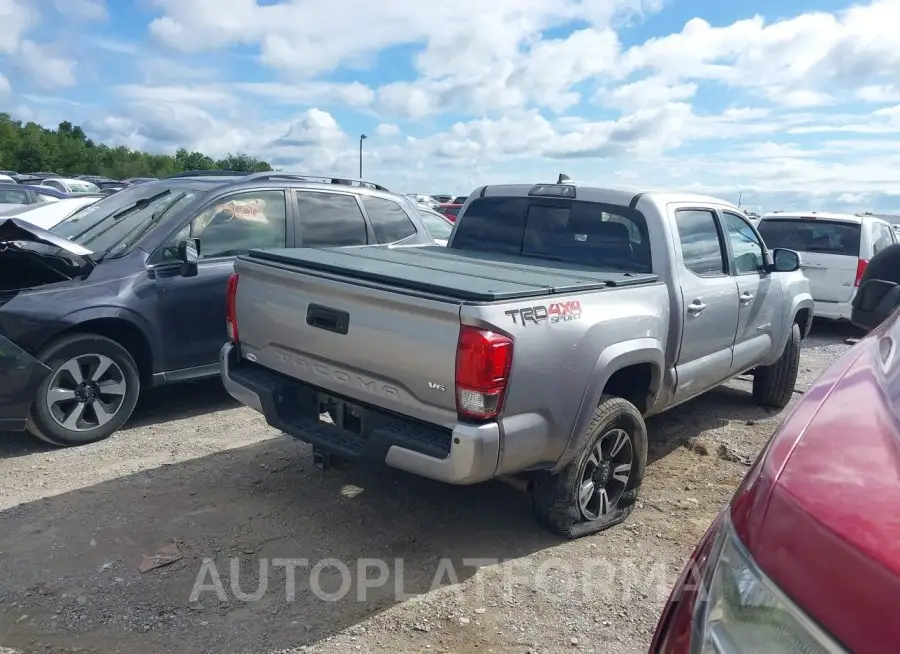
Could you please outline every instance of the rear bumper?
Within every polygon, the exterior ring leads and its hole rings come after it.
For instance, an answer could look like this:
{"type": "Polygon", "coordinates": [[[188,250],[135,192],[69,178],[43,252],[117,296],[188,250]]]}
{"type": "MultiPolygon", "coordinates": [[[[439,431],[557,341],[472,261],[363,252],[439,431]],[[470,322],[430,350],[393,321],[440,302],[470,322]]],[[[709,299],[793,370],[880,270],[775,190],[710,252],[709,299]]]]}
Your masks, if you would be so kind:
{"type": "Polygon", "coordinates": [[[49,368],[6,338],[0,335],[0,431],[21,431],[25,429],[27,420],[37,389],[51,371],[49,368]]]}
{"type": "MultiPolygon", "coordinates": [[[[356,433],[320,420],[325,394],[317,388],[240,358],[237,346],[227,342],[220,352],[221,373],[224,387],[238,401],[262,413],[271,426],[327,452],[351,459],[366,459],[378,462],[422,476],[453,484],[472,484],[489,480],[495,476],[500,456],[500,432],[497,424],[457,424],[452,430],[426,425],[350,400],[361,413],[360,428],[356,433]]],[[[331,398],[344,399],[328,393],[331,398]]]]}
{"type": "Polygon", "coordinates": [[[852,301],[842,302],[824,302],[817,299],[814,304],[814,317],[823,318],[833,320],[850,320],[852,313],[852,301]]]}

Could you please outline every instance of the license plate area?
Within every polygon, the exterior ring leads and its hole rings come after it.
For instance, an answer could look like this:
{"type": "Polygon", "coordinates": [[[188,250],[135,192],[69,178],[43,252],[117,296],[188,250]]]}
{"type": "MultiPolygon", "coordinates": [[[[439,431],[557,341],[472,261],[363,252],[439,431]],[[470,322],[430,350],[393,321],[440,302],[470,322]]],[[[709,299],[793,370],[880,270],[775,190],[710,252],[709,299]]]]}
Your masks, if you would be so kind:
{"type": "Polygon", "coordinates": [[[364,411],[360,406],[331,396],[319,393],[318,397],[319,417],[320,422],[332,424],[349,434],[362,438],[364,431],[364,411]]]}

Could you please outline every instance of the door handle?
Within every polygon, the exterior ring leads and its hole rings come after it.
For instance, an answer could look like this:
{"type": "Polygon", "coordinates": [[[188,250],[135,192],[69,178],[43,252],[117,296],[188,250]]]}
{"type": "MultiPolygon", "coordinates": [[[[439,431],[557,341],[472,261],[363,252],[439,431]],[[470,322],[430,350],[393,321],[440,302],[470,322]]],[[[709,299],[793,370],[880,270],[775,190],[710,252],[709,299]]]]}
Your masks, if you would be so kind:
{"type": "Polygon", "coordinates": [[[349,322],[349,313],[315,304],[309,304],[307,314],[307,324],[313,327],[344,335],[348,334],[349,322]]]}
{"type": "Polygon", "coordinates": [[[692,303],[688,305],[687,310],[689,314],[694,315],[698,315],[706,309],[707,305],[703,303],[700,299],[695,299],[692,303]]]}
{"type": "Polygon", "coordinates": [[[745,305],[750,303],[754,299],[754,295],[748,291],[741,294],[739,299],[741,303],[745,305]]]}

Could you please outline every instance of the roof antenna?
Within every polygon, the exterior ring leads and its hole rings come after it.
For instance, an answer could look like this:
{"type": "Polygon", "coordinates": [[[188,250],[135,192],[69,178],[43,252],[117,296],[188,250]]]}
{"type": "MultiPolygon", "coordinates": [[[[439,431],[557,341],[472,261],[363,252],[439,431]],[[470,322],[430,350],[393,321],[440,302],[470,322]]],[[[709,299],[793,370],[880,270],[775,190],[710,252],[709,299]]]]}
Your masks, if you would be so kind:
{"type": "Polygon", "coordinates": [[[567,175],[563,173],[560,173],[558,179],[557,184],[571,184],[572,182],[571,178],[567,175]]]}

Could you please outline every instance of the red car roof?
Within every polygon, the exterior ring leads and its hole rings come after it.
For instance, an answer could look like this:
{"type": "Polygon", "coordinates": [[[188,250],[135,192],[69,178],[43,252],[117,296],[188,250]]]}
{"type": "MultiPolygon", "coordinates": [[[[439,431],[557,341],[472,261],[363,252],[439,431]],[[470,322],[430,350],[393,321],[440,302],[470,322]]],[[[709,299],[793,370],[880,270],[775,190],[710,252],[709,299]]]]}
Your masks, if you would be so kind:
{"type": "Polygon", "coordinates": [[[879,651],[888,643],[900,643],[900,624],[895,611],[900,602],[900,419],[900,324],[895,317],[868,336],[824,373],[788,415],[731,502],[734,527],[761,569],[811,617],[853,651],[879,651]]]}

